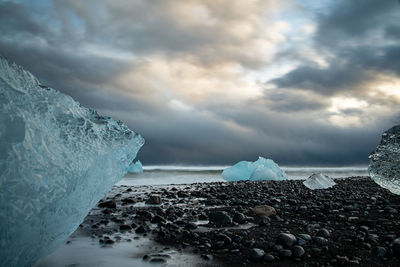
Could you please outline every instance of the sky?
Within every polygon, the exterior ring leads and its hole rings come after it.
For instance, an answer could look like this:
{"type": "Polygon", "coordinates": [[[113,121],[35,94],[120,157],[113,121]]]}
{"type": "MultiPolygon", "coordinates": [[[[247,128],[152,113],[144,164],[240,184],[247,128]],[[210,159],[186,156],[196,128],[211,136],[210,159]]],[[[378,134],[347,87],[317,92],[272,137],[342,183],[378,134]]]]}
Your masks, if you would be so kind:
{"type": "Polygon", "coordinates": [[[139,133],[147,140],[137,157],[145,164],[170,164],[211,165],[232,164],[241,160],[256,160],[258,156],[271,158],[281,165],[319,166],[367,165],[368,155],[379,143],[382,132],[400,122],[400,2],[396,0],[249,0],[243,1],[221,0],[76,0],[0,1],[0,53],[31,71],[44,84],[70,95],[84,106],[96,109],[101,113],[123,121],[134,131],[139,133]]]}

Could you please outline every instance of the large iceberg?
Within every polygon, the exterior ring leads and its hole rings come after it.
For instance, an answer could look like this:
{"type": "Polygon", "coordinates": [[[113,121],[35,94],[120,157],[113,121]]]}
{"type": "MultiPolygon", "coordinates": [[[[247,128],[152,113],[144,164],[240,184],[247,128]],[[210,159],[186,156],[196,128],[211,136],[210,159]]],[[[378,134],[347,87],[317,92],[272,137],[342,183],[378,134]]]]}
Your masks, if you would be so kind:
{"type": "Polygon", "coordinates": [[[312,190],[321,189],[326,189],[332,187],[337,184],[329,177],[329,176],[319,173],[317,174],[312,174],[309,178],[302,182],[308,188],[312,190]]]}
{"type": "Polygon", "coordinates": [[[138,161],[134,162],[132,162],[128,169],[128,172],[131,173],[143,173],[143,168],[142,164],[139,159],[138,161]]]}
{"type": "Polygon", "coordinates": [[[0,266],[30,266],[40,258],[53,250],[61,243],[77,228],[89,211],[123,176],[144,142],[143,138],[130,130],[122,122],[100,115],[96,111],[85,108],[68,96],[48,87],[42,86],[32,74],[1,56],[0,57],[0,236],[0,266]]]}
{"type": "Polygon", "coordinates": [[[230,167],[226,169],[222,172],[222,176],[225,180],[229,181],[252,180],[286,180],[287,176],[283,170],[281,170],[279,166],[274,161],[270,159],[266,159],[260,156],[257,161],[253,162],[245,161],[241,161],[230,167]]]}
{"type": "Polygon", "coordinates": [[[371,177],[376,183],[385,188],[395,194],[400,194],[400,125],[397,125],[386,131],[382,136],[381,142],[375,150],[369,156],[370,160],[370,164],[368,169],[371,177]]]}

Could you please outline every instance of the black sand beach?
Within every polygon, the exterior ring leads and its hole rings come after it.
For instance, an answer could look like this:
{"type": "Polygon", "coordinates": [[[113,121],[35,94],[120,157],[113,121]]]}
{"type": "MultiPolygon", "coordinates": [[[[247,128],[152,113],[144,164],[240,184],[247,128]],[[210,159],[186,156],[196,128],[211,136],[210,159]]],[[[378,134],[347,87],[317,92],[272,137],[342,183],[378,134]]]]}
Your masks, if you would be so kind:
{"type": "MultiPolygon", "coordinates": [[[[149,238],[163,246],[173,248],[181,252],[198,255],[199,261],[193,265],[206,266],[332,266],[347,266],[351,265],[370,266],[400,266],[400,225],[399,216],[400,198],[375,184],[369,177],[352,177],[345,179],[336,179],[336,184],[333,188],[322,190],[309,190],[299,180],[193,184],[189,185],[151,186],[130,187],[126,186],[116,186],[91,212],[80,226],[80,230],[89,234],[104,246],[112,246],[117,242],[135,242],[135,240],[115,238],[116,235],[135,232],[145,238],[149,238]]],[[[164,263],[168,263],[168,254],[148,252],[143,252],[143,261],[164,263]]]]}

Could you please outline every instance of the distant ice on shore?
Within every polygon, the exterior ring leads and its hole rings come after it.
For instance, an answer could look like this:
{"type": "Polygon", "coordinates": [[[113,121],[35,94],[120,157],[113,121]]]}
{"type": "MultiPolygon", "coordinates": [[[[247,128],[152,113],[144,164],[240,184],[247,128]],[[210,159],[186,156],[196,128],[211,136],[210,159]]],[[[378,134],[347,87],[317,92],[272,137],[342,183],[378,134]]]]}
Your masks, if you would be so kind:
{"type": "Polygon", "coordinates": [[[400,125],[397,125],[383,133],[382,138],[380,143],[374,151],[369,156],[370,160],[370,164],[368,170],[371,177],[376,183],[390,191],[395,194],[400,194],[400,125]]]}
{"type": "Polygon", "coordinates": [[[326,189],[332,187],[337,184],[328,176],[320,173],[316,174],[313,174],[307,179],[302,183],[308,188],[312,190],[321,189],[326,189]]]}
{"type": "Polygon", "coordinates": [[[257,161],[253,162],[245,161],[241,161],[230,167],[226,169],[222,172],[222,178],[228,181],[253,180],[253,181],[260,180],[288,180],[287,175],[279,167],[274,161],[270,159],[266,159],[260,156],[257,161]]]}
{"type": "Polygon", "coordinates": [[[141,173],[143,172],[143,168],[142,164],[139,159],[138,161],[134,162],[132,162],[128,169],[128,172],[131,173],[141,173]]]}

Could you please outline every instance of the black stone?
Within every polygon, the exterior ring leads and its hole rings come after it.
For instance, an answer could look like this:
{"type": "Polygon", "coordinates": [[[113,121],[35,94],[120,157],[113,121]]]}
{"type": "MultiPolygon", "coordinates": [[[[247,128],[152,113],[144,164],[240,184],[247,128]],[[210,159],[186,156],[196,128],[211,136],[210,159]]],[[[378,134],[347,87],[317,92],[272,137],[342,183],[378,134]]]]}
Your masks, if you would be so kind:
{"type": "Polygon", "coordinates": [[[115,209],[117,207],[115,202],[112,200],[109,201],[101,202],[98,204],[98,207],[105,208],[115,209]]]}
{"type": "Polygon", "coordinates": [[[371,255],[375,257],[384,257],[386,255],[387,251],[384,247],[378,246],[377,247],[373,247],[370,252],[371,252],[371,255]]]}
{"type": "Polygon", "coordinates": [[[392,248],[394,256],[398,257],[399,259],[400,257],[400,238],[398,238],[394,240],[391,246],[392,246],[392,248]]]}
{"type": "Polygon", "coordinates": [[[293,246],[297,241],[296,237],[292,234],[288,233],[280,233],[277,239],[278,244],[280,244],[287,248],[289,248],[293,246]]]}
{"type": "Polygon", "coordinates": [[[324,229],[320,229],[316,234],[316,236],[327,238],[330,237],[330,233],[327,229],[323,228],[324,229]]]}
{"type": "Polygon", "coordinates": [[[292,251],[288,249],[283,249],[285,250],[280,250],[279,252],[279,256],[283,258],[290,258],[292,255],[292,251]]]}
{"type": "Polygon", "coordinates": [[[139,225],[141,226],[138,226],[135,230],[136,233],[146,233],[148,231],[144,225],[139,225]]]}
{"type": "Polygon", "coordinates": [[[129,225],[121,224],[123,225],[120,225],[119,229],[122,231],[127,231],[132,229],[133,228],[129,225]]]}
{"type": "Polygon", "coordinates": [[[241,224],[245,222],[246,221],[246,217],[243,213],[237,212],[236,212],[233,217],[233,221],[238,223],[241,224]]]}
{"type": "Polygon", "coordinates": [[[222,211],[213,211],[215,212],[211,212],[208,217],[209,217],[210,222],[214,223],[214,225],[219,226],[223,226],[228,225],[232,223],[232,219],[231,218],[226,212],[222,211]]]}
{"type": "Polygon", "coordinates": [[[147,199],[145,203],[147,204],[151,204],[158,205],[162,203],[161,197],[157,195],[149,195],[151,196],[147,199]]]}
{"type": "Polygon", "coordinates": [[[253,261],[257,261],[261,260],[264,256],[265,254],[264,250],[257,248],[253,248],[252,250],[251,248],[250,255],[250,259],[253,261]]]}
{"type": "Polygon", "coordinates": [[[314,239],[314,242],[318,245],[322,246],[327,244],[328,242],[328,240],[326,238],[318,236],[317,235],[314,239]]]}
{"type": "Polygon", "coordinates": [[[296,246],[293,246],[291,250],[294,257],[302,257],[305,253],[305,251],[303,247],[298,245],[294,245],[296,246]]]}
{"type": "Polygon", "coordinates": [[[263,260],[267,262],[271,262],[275,260],[275,257],[271,254],[267,253],[269,254],[265,254],[263,258],[263,260]]]}

